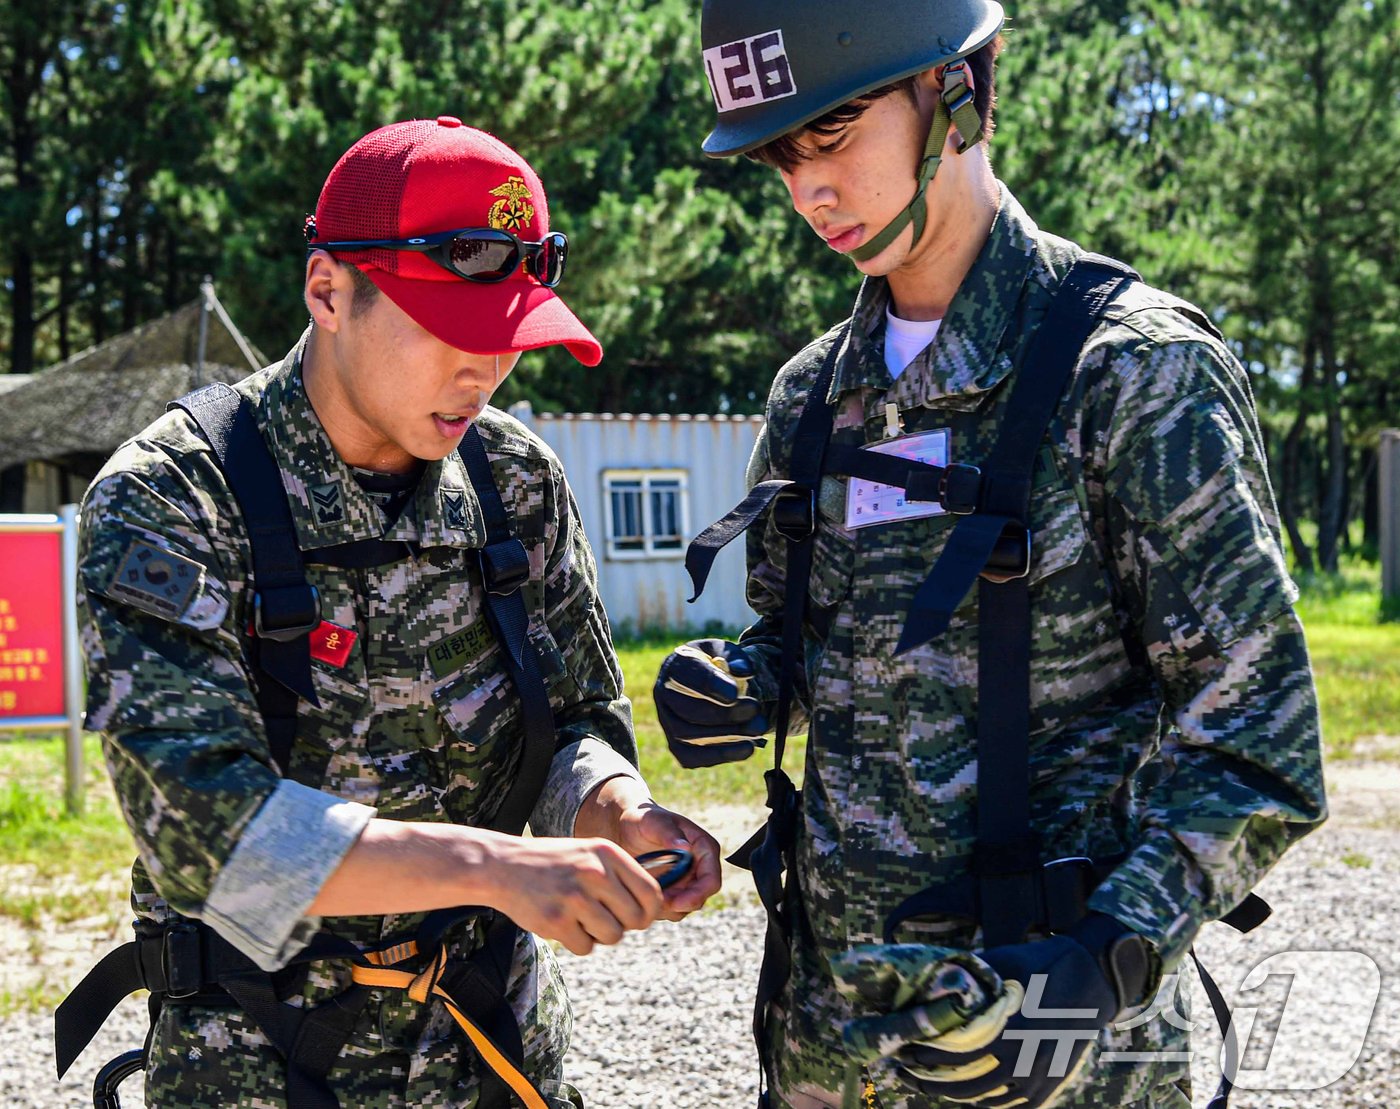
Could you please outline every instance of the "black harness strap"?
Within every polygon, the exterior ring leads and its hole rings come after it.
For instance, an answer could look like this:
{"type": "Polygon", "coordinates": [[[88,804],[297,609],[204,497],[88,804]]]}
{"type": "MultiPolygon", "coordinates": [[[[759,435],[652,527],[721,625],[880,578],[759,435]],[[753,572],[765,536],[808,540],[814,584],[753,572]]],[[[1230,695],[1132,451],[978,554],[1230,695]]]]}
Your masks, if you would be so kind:
{"type": "Polygon", "coordinates": [[[273,759],[284,774],[288,770],[295,738],[298,697],[319,706],[313,683],[307,635],[320,624],[319,596],[306,580],[303,560],[278,468],[263,439],[251,407],[226,383],[211,383],[171,403],[191,416],[208,441],[239,505],[249,537],[252,566],[254,663],[265,679],[257,681],[256,694],[273,759]]]}
{"type": "Polygon", "coordinates": [[[957,604],[974,581],[979,581],[978,603],[979,629],[977,842],[974,868],[979,880],[979,913],[986,947],[1022,942],[1046,899],[1039,889],[1042,878],[1040,846],[1030,821],[1030,733],[1032,612],[1026,575],[997,584],[980,577],[997,539],[1007,528],[1028,530],[1032,471],[1040,446],[1086,342],[1110,301],[1137,275],[1125,267],[1092,256],[1076,263],[1065,277],[1017,375],[986,470],[986,511],[959,519],[951,539],[915,596],[900,642],[901,652],[927,641],[945,629],[957,604]],[[955,545],[961,531],[969,538],[955,545]]]}
{"type": "Polygon", "coordinates": [[[506,665],[522,703],[524,744],[515,778],[490,827],[517,835],[523,830],[544,785],[558,743],[557,732],[537,653],[528,636],[528,615],[520,588],[529,578],[530,569],[527,552],[522,542],[511,533],[508,516],[476,426],[471,426],[458,449],[484,514],[488,538],[480,553],[480,566],[490,622],[505,655],[506,665]]]}

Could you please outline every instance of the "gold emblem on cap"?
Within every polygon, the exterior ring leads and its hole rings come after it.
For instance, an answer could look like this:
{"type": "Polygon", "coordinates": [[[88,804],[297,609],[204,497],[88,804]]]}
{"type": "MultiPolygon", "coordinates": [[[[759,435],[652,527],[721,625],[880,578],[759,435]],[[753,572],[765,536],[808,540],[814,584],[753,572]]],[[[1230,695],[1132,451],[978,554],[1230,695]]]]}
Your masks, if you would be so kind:
{"type": "Polygon", "coordinates": [[[534,207],[529,203],[531,196],[522,177],[512,175],[505,183],[490,191],[490,195],[497,197],[488,214],[488,221],[491,228],[515,231],[522,229],[534,218],[534,207]]]}

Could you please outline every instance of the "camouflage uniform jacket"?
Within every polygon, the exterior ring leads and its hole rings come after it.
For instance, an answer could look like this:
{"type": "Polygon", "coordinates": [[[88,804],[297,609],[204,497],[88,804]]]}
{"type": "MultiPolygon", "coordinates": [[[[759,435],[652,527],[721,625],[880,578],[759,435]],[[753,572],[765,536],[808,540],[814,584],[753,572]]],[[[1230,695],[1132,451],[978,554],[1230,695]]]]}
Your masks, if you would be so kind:
{"type": "MultiPolygon", "coordinates": [[[[1127,856],[1090,901],[1153,940],[1169,970],[1181,960],[1199,926],[1232,910],[1290,843],[1320,823],[1325,815],[1314,686],[1278,536],[1276,514],[1247,376],[1223,343],[1171,307],[1179,301],[1139,283],[1117,301],[1086,345],[1040,452],[1032,495],[1031,807],[1046,858],[1127,856]]],[[[777,1091],[801,1104],[829,1103],[841,1080],[841,1026],[853,1013],[832,987],[827,959],[857,944],[880,942],[884,918],[904,898],[942,877],[966,873],[975,836],[978,628],[975,586],[942,636],[897,658],[895,649],[912,596],[943,548],[954,519],[949,515],[846,529],[846,479],[827,476],[822,482],[805,639],[805,687],[797,692],[809,729],[796,866],[806,924],[797,928],[794,973],[774,1024],[777,1091]]],[[[832,442],[870,444],[885,436],[885,404],[898,404],[905,434],[950,428],[948,460],[978,463],[990,453],[1006,398],[1058,282],[1081,250],[1039,230],[1004,187],[995,226],[932,342],[893,383],[884,362],[882,327],[890,294],[883,279],[864,282],[852,318],[798,353],[776,377],[748,482],[786,477],[798,414],[833,344],[841,344],[830,396],[836,408],[832,442]]],[[[758,664],[756,694],[772,703],[777,681],[786,544],[770,523],[748,533],[748,599],[761,618],[742,637],[758,664]]],[[[1082,1080],[1079,1105],[1176,1104],[1186,1065],[1104,1064],[1082,1080]]],[[[1112,1037],[1118,1049],[1145,1051],[1176,1031],[1159,1020],[1112,1037]]],[[[976,946],[966,927],[950,920],[930,924],[924,934],[946,945],[976,946]]],[[[884,1106],[925,1105],[883,1072],[874,1075],[884,1106]]]]}
{"type": "MultiPolygon", "coordinates": [[[[409,541],[419,553],[394,565],[359,571],[308,565],[308,580],[319,590],[322,616],[350,648],[341,661],[312,657],[319,708],[299,702],[296,746],[285,779],[274,768],[254,696],[255,675],[248,662],[251,609],[249,546],[240,512],[208,445],[183,411],[168,413],[119,449],[90,487],[81,510],[81,624],[89,677],[87,726],[102,733],[108,766],[140,856],[133,871],[133,903],[141,917],[159,922],[174,912],[202,919],[267,970],[283,966],[323,923],[306,910],[370,818],[488,824],[512,779],[522,740],[521,705],[488,626],[475,550],[485,542],[482,513],[458,455],[428,465],[397,520],[389,520],[336,454],[302,387],[299,346],[283,361],[240,382],[277,463],[303,550],[370,538],[409,541]]],[[[569,835],[582,798],[608,776],[637,773],[630,710],[596,590],[596,567],[557,458],[516,420],[489,408],[477,421],[513,527],[530,554],[531,577],[523,592],[562,743],[530,824],[537,835],[569,835]]],[[[418,1006],[400,992],[383,992],[368,1005],[330,1078],[344,1106],[465,1106],[474,1102],[476,1057],[440,1005],[418,1006]]],[[[244,1014],[167,1004],[157,1029],[147,1088],[162,1104],[279,1106],[281,1064],[244,1014]]],[[[517,948],[510,986],[533,1078],[557,1080],[571,1025],[568,1001],[548,947],[526,934],[517,948]]],[[[334,930],[363,946],[417,926],[418,915],[327,920],[334,930]]],[[[300,993],[310,1003],[349,985],[343,963],[317,963],[300,993]]],[[[479,941],[480,925],[459,926],[450,947],[460,955],[479,941]]]]}

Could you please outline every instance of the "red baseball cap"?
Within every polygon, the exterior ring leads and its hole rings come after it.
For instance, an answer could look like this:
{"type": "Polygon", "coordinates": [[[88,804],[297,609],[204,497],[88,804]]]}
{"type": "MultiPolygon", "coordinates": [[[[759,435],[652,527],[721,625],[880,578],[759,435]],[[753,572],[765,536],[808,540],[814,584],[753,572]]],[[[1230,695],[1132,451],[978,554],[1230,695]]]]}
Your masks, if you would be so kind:
{"type": "MultiPolygon", "coordinates": [[[[314,216],[316,242],[404,238],[472,227],[505,228],[524,241],[538,241],[549,229],[547,199],[537,175],[524,159],[500,140],[449,115],[432,120],[414,120],[387,125],[361,138],[336,162],[323,187],[314,216]]],[[[335,250],[336,257],[355,264],[395,304],[435,337],[461,350],[484,354],[502,354],[562,343],[584,365],[596,366],[602,358],[602,346],[551,288],[544,287],[522,264],[507,280],[490,284],[471,282],[444,269],[417,252],[384,249],[335,250]]]]}

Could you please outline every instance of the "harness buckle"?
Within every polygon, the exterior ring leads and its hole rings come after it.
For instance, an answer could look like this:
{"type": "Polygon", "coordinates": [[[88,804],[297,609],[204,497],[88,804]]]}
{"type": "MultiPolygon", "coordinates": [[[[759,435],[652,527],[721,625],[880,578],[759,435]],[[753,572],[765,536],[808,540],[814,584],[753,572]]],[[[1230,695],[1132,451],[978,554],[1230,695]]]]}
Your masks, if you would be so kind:
{"type": "Polygon", "coordinates": [[[194,925],[186,922],[173,925],[166,929],[161,947],[161,967],[166,983],[165,996],[172,1001],[192,997],[200,992],[203,984],[202,961],[202,946],[198,930],[194,925]]]}
{"type": "Polygon", "coordinates": [[[508,596],[514,593],[529,580],[530,570],[528,555],[523,543],[517,538],[513,537],[508,540],[485,546],[479,552],[479,562],[485,589],[493,595],[508,596]]]}
{"type": "Polygon", "coordinates": [[[274,587],[254,593],[253,603],[254,613],[253,624],[256,635],[261,638],[282,642],[294,640],[315,630],[321,623],[319,596],[317,588],[306,583],[274,587]]]}
{"type": "Polygon", "coordinates": [[[955,515],[969,515],[975,513],[978,509],[982,485],[982,471],[978,466],[964,463],[950,463],[945,468],[939,487],[939,501],[947,511],[955,515]]]}
{"type": "Polygon", "coordinates": [[[1033,542],[1030,529],[1017,524],[1007,524],[997,539],[980,576],[996,584],[1027,577],[1029,573],[1033,542]]]}
{"type": "Polygon", "coordinates": [[[1088,895],[1098,883],[1093,861],[1087,856],[1061,858],[1044,863],[1042,869],[1042,884],[1046,926],[1051,933],[1067,932],[1086,915],[1088,895]]]}
{"type": "Polygon", "coordinates": [[[814,534],[816,526],[816,493],[814,489],[794,485],[784,489],[773,500],[771,508],[771,518],[775,528],[789,542],[799,543],[808,539],[814,534]]]}

